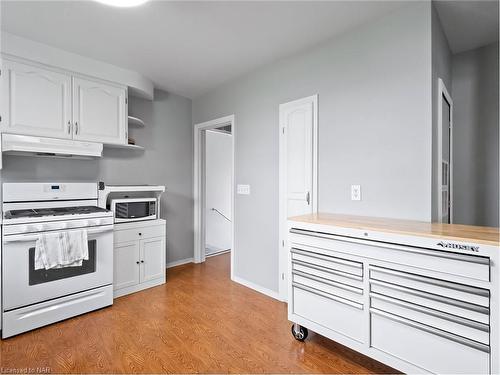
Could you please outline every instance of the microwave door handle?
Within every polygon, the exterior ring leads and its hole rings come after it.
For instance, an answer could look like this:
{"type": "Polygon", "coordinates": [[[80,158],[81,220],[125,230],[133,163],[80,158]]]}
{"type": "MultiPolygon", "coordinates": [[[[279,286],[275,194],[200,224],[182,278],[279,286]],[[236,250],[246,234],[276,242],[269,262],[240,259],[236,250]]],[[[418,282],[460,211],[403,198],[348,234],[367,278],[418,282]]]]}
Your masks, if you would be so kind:
{"type": "MultiPolygon", "coordinates": [[[[3,242],[5,243],[20,242],[32,242],[38,240],[39,236],[39,234],[33,234],[27,235],[22,234],[18,235],[14,235],[10,236],[8,235],[3,237],[3,242]]],[[[98,234],[110,231],[114,230],[113,229],[113,225],[108,225],[93,229],[87,229],[87,234],[90,235],[98,234]]],[[[78,228],[74,228],[75,231],[78,228]]]]}

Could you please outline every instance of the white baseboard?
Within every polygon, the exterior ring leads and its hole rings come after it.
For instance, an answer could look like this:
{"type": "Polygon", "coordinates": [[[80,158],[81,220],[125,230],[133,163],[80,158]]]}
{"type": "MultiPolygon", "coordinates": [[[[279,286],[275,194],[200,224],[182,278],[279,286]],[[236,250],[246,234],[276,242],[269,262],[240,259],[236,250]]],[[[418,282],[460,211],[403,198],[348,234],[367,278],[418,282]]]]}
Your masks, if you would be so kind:
{"type": "Polygon", "coordinates": [[[189,263],[191,263],[195,260],[192,258],[187,258],[185,259],[178,260],[176,261],[168,262],[166,266],[167,269],[173,267],[189,263]]]}
{"type": "Polygon", "coordinates": [[[236,276],[233,276],[233,281],[254,290],[258,292],[266,295],[272,298],[277,300],[281,300],[278,292],[272,290],[258,285],[254,283],[236,276]]]}

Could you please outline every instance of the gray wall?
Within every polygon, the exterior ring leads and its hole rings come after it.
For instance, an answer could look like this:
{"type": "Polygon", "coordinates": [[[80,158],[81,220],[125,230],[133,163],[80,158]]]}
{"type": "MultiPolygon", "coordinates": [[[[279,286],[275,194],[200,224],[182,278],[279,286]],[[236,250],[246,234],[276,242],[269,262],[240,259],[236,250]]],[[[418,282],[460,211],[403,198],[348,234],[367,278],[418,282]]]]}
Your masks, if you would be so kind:
{"type": "Polygon", "coordinates": [[[167,190],[162,202],[162,217],[167,219],[167,263],[193,257],[193,226],[192,169],[193,158],[192,139],[191,100],[156,90],[154,102],[131,97],[129,103],[129,113],[144,119],[147,127],[130,130],[138,144],[145,146],[146,152],[112,149],[105,149],[103,158],[98,160],[71,160],[63,159],[4,156],[4,164],[1,174],[3,182],[31,181],[103,181],[109,184],[156,184],[165,185],[167,190]]]}
{"type": "Polygon", "coordinates": [[[235,275],[271,290],[278,291],[278,168],[279,154],[278,107],[280,103],[319,93],[319,207],[322,211],[431,221],[431,11],[429,2],[415,2],[406,5],[389,15],[348,33],[310,51],[272,64],[230,82],[204,95],[193,100],[193,122],[197,123],[235,113],[235,131],[236,153],[235,162],[236,184],[251,184],[251,196],[236,196],[235,209],[235,275]],[[359,203],[350,201],[350,184],[361,184],[363,200],[359,203]]]}
{"type": "Polygon", "coordinates": [[[452,96],[452,55],[437,12],[433,4],[432,6],[432,96],[432,120],[433,128],[432,137],[433,141],[432,148],[432,217],[433,221],[437,221],[438,211],[438,206],[437,201],[440,190],[437,185],[437,173],[438,169],[437,154],[437,148],[438,106],[437,107],[438,93],[438,79],[441,78],[452,96]]]}
{"type": "Polygon", "coordinates": [[[487,46],[453,56],[453,100],[454,104],[453,135],[454,159],[453,192],[454,219],[455,223],[495,226],[499,226],[499,89],[498,42],[487,46]]]}

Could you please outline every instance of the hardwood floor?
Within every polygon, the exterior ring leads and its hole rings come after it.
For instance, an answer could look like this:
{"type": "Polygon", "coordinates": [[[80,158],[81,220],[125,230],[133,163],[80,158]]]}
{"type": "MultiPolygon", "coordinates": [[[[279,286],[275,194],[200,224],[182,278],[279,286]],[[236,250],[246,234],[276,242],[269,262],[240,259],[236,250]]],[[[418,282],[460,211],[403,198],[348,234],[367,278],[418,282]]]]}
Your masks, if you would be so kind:
{"type": "Polygon", "coordinates": [[[3,373],[35,372],[58,373],[392,373],[396,371],[311,332],[305,343],[292,339],[285,304],[229,280],[229,253],[210,258],[202,265],[191,264],[168,269],[167,284],[131,295],[116,299],[113,306],[77,317],[8,339],[0,342],[0,366],[3,373]]]}

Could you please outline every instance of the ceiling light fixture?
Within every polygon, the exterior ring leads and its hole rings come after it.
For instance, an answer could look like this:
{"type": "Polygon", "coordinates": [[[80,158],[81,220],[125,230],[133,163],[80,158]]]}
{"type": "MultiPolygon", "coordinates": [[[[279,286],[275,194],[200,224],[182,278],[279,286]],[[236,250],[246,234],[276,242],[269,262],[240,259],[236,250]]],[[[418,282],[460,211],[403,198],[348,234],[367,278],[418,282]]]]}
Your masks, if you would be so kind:
{"type": "Polygon", "coordinates": [[[145,3],[150,0],[94,0],[103,4],[104,4],[117,7],[133,7],[141,5],[145,3]]]}

